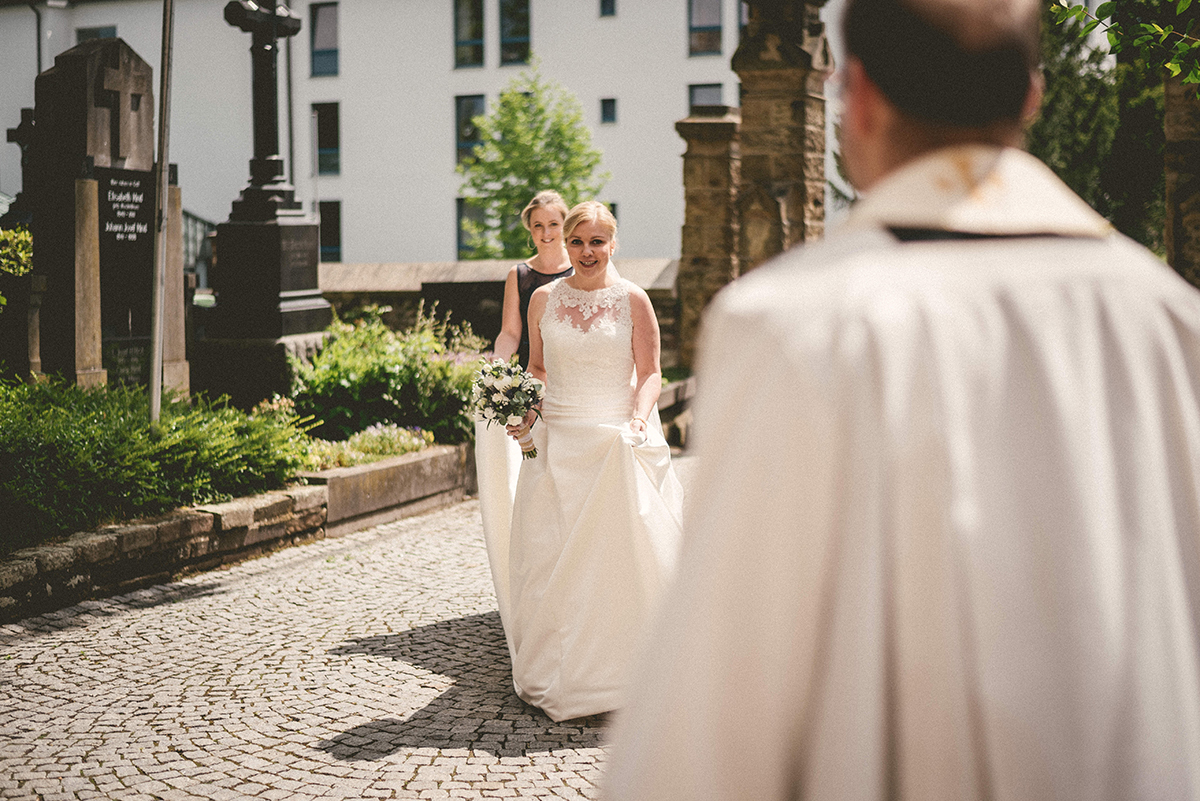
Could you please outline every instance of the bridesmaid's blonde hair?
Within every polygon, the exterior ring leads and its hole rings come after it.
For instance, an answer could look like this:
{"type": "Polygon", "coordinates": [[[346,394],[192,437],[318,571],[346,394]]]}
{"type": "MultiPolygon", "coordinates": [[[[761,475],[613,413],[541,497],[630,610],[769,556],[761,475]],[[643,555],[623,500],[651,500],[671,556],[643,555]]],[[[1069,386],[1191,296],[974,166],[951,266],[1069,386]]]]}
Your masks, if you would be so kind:
{"type": "Polygon", "coordinates": [[[539,208],[546,208],[550,210],[557,211],[565,218],[569,210],[563,198],[556,192],[552,190],[543,190],[534,196],[521,213],[521,220],[524,227],[529,231],[531,224],[530,220],[533,211],[539,208]]]}
{"type": "Polygon", "coordinates": [[[609,232],[614,253],[617,247],[617,220],[605,204],[595,201],[584,201],[573,207],[566,216],[563,225],[563,234],[564,240],[568,239],[579,224],[585,221],[597,223],[609,232]]]}

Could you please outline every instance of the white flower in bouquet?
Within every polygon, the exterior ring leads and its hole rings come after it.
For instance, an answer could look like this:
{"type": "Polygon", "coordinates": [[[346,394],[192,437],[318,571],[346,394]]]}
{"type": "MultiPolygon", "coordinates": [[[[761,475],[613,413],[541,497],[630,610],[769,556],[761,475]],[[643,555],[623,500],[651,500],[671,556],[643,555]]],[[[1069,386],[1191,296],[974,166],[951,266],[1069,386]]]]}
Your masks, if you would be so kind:
{"type": "MultiPolygon", "coordinates": [[[[511,426],[521,426],[530,410],[536,410],[544,395],[544,384],[521,368],[518,363],[495,359],[482,366],[472,388],[472,397],[477,416],[489,425],[496,421],[511,426]]],[[[524,458],[534,458],[538,455],[529,429],[525,429],[519,437],[524,458]]]]}

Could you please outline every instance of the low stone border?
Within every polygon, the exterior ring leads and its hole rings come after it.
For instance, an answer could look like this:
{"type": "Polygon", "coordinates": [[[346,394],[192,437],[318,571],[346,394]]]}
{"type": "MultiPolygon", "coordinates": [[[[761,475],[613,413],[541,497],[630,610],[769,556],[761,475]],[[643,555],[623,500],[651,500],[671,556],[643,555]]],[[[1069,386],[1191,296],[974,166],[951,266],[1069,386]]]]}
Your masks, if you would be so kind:
{"type": "Polygon", "coordinates": [[[0,560],[0,624],[75,604],[83,600],[114,595],[169,581],[178,575],[211,569],[295,544],[351,532],[454,503],[475,492],[474,457],[469,445],[430,447],[420,452],[361,466],[306,474],[310,485],[178,511],[157,517],[75,534],[66,541],[24,549],[0,560]]]}

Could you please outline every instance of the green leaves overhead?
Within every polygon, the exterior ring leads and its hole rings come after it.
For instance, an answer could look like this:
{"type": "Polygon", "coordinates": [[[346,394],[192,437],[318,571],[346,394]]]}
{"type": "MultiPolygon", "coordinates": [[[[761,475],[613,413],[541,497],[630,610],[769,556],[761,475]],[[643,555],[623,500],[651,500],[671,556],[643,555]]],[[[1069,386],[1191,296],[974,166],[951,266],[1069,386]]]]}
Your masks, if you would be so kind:
{"type": "Polygon", "coordinates": [[[1200,84],[1200,40],[1195,10],[1190,12],[1193,0],[1178,0],[1174,3],[1164,3],[1161,8],[1142,9],[1134,2],[1103,2],[1092,12],[1083,4],[1070,5],[1060,0],[1050,5],[1050,11],[1058,25],[1074,20],[1082,24],[1081,35],[1085,37],[1098,28],[1104,29],[1112,54],[1134,52],[1155,69],[1162,68],[1173,76],[1181,76],[1184,83],[1200,84]]]}

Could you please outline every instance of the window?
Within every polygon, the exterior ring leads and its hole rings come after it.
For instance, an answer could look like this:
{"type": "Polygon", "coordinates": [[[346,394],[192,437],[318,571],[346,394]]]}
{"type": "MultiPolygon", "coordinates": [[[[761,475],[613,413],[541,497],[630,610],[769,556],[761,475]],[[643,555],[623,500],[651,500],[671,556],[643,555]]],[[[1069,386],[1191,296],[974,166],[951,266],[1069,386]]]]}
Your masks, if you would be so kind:
{"type": "Polygon", "coordinates": [[[335,103],[312,104],[313,114],[315,118],[317,158],[317,171],[319,175],[340,175],[340,136],[339,105],[335,103]]]}
{"type": "Polygon", "coordinates": [[[689,55],[721,54],[721,0],[689,0],[689,55]]]}
{"type": "Polygon", "coordinates": [[[78,28],[76,30],[76,45],[92,39],[109,38],[115,38],[117,35],[117,26],[109,26],[78,28]]]}
{"type": "Polygon", "coordinates": [[[469,96],[459,96],[455,97],[456,109],[456,148],[457,160],[461,162],[471,157],[475,147],[480,143],[478,127],[474,124],[473,119],[484,114],[484,95],[471,95],[469,96]]]}
{"type": "Polygon", "coordinates": [[[463,198],[456,198],[457,210],[457,259],[468,259],[474,257],[475,249],[470,243],[469,227],[480,226],[484,223],[484,209],[469,203],[463,198]]]}
{"type": "Polygon", "coordinates": [[[601,123],[615,123],[617,119],[616,98],[604,98],[600,100],[601,106],[601,123]]]}
{"type": "Polygon", "coordinates": [[[339,74],[338,53],[338,26],[337,3],[318,3],[310,6],[311,55],[311,76],[335,76],[339,74]]]}
{"type": "Polygon", "coordinates": [[[616,16],[616,0],[600,0],[600,8],[599,13],[601,17],[608,16],[616,16]]]}
{"type": "Polygon", "coordinates": [[[501,65],[512,64],[528,64],[530,52],[530,27],[529,0],[500,0],[500,14],[501,54],[500,61],[501,65]]]}
{"type": "Polygon", "coordinates": [[[616,202],[609,202],[607,205],[611,213],[615,219],[619,219],[618,214],[618,207],[616,202]]]}
{"type": "Polygon", "coordinates": [[[484,33],[483,0],[454,0],[455,67],[482,67],[484,62],[484,33]]]}
{"type": "Polygon", "coordinates": [[[319,208],[320,221],[319,228],[320,262],[340,262],[342,258],[342,246],[340,219],[341,215],[341,201],[319,201],[319,208]]]}
{"type": "Polygon", "coordinates": [[[745,30],[749,23],[749,3],[745,0],[740,0],[739,5],[739,41],[744,38],[745,30]]]}
{"type": "Polygon", "coordinates": [[[695,85],[689,85],[689,107],[722,105],[723,89],[722,84],[699,84],[695,85]]]}

